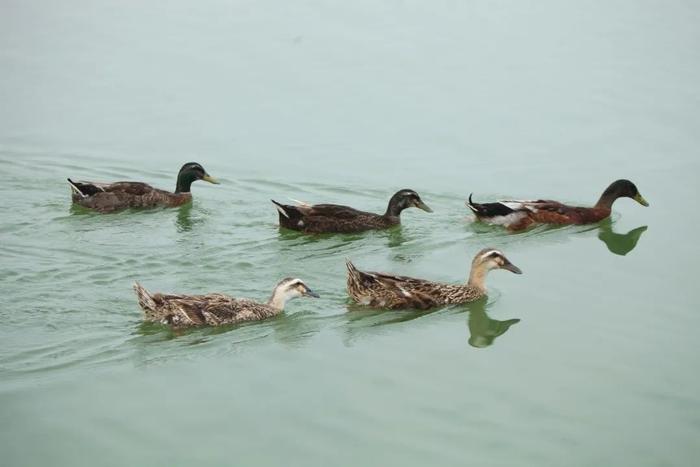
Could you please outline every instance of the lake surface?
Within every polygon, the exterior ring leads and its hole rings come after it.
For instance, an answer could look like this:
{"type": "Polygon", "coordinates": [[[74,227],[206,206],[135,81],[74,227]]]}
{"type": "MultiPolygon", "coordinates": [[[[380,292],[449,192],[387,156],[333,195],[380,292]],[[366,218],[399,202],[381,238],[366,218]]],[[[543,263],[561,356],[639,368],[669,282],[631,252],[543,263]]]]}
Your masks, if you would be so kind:
{"type": "Polygon", "coordinates": [[[700,192],[700,5],[696,2],[515,2],[320,1],[156,2],[37,1],[0,2],[0,256],[0,450],[4,466],[245,465],[689,466],[700,457],[700,372],[697,203],[700,192]],[[474,253],[486,246],[499,247],[525,274],[496,271],[489,276],[489,300],[428,313],[371,311],[349,305],[345,291],[345,257],[360,267],[451,282],[464,282],[474,253]],[[284,276],[302,277],[322,298],[292,301],[283,316],[247,326],[180,331],[144,324],[130,285],[137,279],[153,291],[205,293],[215,291],[264,300],[284,276]],[[463,202],[472,191],[476,200],[543,197],[590,205],[618,177],[634,181],[651,206],[645,208],[626,198],[615,203],[612,221],[592,226],[532,230],[516,235],[472,222],[463,202]],[[401,188],[414,188],[436,212],[405,211],[401,228],[367,234],[309,237],[279,230],[271,198],[340,203],[382,212],[391,194],[401,188]],[[177,209],[98,215],[72,208],[66,178],[143,181],[172,190],[178,168],[191,159],[200,162],[222,185],[194,184],[192,205],[177,209]]]}

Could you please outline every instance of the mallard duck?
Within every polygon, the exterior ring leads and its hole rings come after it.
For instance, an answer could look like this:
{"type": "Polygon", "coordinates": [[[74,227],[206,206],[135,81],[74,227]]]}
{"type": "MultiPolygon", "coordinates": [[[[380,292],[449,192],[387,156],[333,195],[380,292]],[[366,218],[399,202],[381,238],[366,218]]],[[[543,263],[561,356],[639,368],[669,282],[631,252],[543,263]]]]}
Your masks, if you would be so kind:
{"type": "Polygon", "coordinates": [[[307,233],[347,233],[386,228],[400,224],[400,215],[403,210],[410,207],[416,207],[427,212],[433,212],[414,190],[404,189],[393,195],[384,214],[378,214],[356,210],[347,206],[331,204],[322,204],[312,205],[301,203],[295,206],[282,204],[271,199],[279,213],[279,224],[283,227],[307,233]]]}
{"type": "Polygon", "coordinates": [[[411,308],[426,309],[442,305],[466,303],[480,299],[486,295],[485,278],[489,271],[493,269],[505,269],[517,274],[522,274],[521,270],[510,262],[501,251],[491,248],[482,249],[474,258],[469,278],[467,283],[458,285],[433,282],[421,279],[374,272],[364,272],[359,270],[348,260],[346,264],[348,269],[347,288],[348,293],[353,300],[362,305],[379,308],[411,308]]]}
{"type": "Polygon", "coordinates": [[[294,278],[285,278],[278,283],[268,301],[263,304],[248,299],[231,297],[225,294],[215,293],[204,295],[174,295],[149,292],[137,282],[134,287],[140,307],[145,311],[145,320],[180,327],[206,325],[213,326],[260,320],[280,314],[289,300],[299,296],[319,297],[316,293],[309,289],[302,280],[294,278]]]}
{"type": "Polygon", "coordinates": [[[631,181],[622,179],[614,182],[605,190],[594,207],[574,207],[555,201],[547,200],[525,201],[513,200],[488,203],[473,203],[471,193],[466,204],[476,216],[478,220],[492,224],[503,225],[511,231],[517,231],[525,229],[533,224],[585,224],[594,223],[610,216],[613,203],[619,198],[628,197],[633,199],[643,206],[649,206],[631,181]]]}
{"type": "Polygon", "coordinates": [[[124,181],[112,183],[103,183],[84,181],[75,182],[68,178],[68,182],[71,188],[73,203],[103,213],[107,213],[129,208],[175,207],[191,201],[192,197],[190,190],[191,185],[194,181],[202,180],[215,184],[220,183],[208,174],[200,164],[195,162],[191,162],[183,165],[178,174],[175,193],[155,188],[145,183],[124,181]]]}

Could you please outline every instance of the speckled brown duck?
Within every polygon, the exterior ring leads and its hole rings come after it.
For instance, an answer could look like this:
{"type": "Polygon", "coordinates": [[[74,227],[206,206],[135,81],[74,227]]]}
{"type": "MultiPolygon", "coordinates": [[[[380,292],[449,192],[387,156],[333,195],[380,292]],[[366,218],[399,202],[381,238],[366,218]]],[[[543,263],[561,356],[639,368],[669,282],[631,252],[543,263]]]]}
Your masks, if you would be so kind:
{"type": "Polygon", "coordinates": [[[521,270],[510,262],[501,251],[491,248],[482,249],[474,258],[469,278],[466,284],[449,284],[434,282],[426,280],[375,272],[364,272],[357,269],[351,262],[347,261],[348,276],[347,281],[347,290],[350,297],[359,304],[377,308],[387,308],[394,309],[407,308],[426,309],[445,305],[465,303],[477,300],[485,296],[487,292],[485,285],[485,280],[488,272],[494,269],[505,269],[517,274],[522,274],[521,270]]]}
{"type": "Polygon", "coordinates": [[[312,205],[301,203],[295,206],[282,204],[272,200],[279,213],[279,223],[282,227],[307,233],[349,233],[377,229],[384,229],[400,224],[400,215],[403,210],[414,206],[427,212],[433,212],[414,190],[405,189],[399,191],[393,195],[384,214],[377,214],[358,210],[347,206],[331,204],[322,204],[312,205]]]}
{"type": "Polygon", "coordinates": [[[634,184],[628,180],[621,179],[614,182],[605,190],[594,207],[582,207],[570,206],[556,201],[546,200],[527,201],[517,200],[511,200],[488,203],[474,203],[471,194],[466,205],[476,216],[478,220],[491,224],[502,225],[512,231],[523,230],[535,224],[555,224],[559,225],[574,224],[589,224],[598,222],[610,216],[613,203],[621,197],[631,198],[644,206],[649,206],[634,184]]]}
{"type": "Polygon", "coordinates": [[[110,213],[129,208],[177,207],[189,202],[193,199],[190,190],[192,183],[198,180],[202,180],[215,184],[220,183],[208,174],[200,164],[195,162],[191,162],[183,165],[178,174],[175,192],[170,192],[155,188],[145,183],[126,181],[107,183],[68,180],[72,193],[72,202],[81,206],[102,213],[110,213]]]}
{"type": "Polygon", "coordinates": [[[294,278],[285,278],[277,284],[269,300],[265,303],[260,303],[249,299],[232,297],[224,294],[214,293],[203,295],[182,295],[151,293],[138,283],[134,283],[134,289],[140,306],[145,314],[145,320],[178,327],[207,325],[214,326],[238,323],[242,322],[262,320],[282,313],[287,302],[294,298],[303,296],[310,297],[319,297],[302,280],[294,278]]]}

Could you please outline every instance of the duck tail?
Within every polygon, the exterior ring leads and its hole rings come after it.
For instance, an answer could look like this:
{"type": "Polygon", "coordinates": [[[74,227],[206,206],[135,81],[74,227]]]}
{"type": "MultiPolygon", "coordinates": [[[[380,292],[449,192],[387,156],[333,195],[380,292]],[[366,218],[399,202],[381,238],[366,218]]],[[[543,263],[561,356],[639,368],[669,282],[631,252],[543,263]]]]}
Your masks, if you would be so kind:
{"type": "MultiPolygon", "coordinates": [[[[346,258],[346,266],[348,271],[347,282],[347,290],[350,292],[356,290],[360,287],[361,281],[361,274],[360,272],[349,259],[346,258]]],[[[353,295],[351,292],[351,296],[353,295]]]]}
{"type": "Polygon", "coordinates": [[[83,193],[80,189],[78,185],[69,178],[67,178],[67,180],[71,188],[71,191],[82,198],[85,198],[87,195],[83,193]]]}
{"type": "Polygon", "coordinates": [[[288,219],[290,218],[290,217],[286,210],[287,206],[284,205],[276,201],[271,199],[271,201],[275,206],[277,210],[280,214],[288,219]]]}
{"type": "Polygon", "coordinates": [[[152,296],[142,285],[135,281],[133,288],[137,296],[140,307],[145,311],[155,312],[157,307],[156,303],[152,296]]]}
{"type": "Polygon", "coordinates": [[[350,275],[355,275],[355,276],[359,275],[359,272],[352,262],[351,263],[350,259],[346,258],[346,266],[350,275]]]}
{"type": "Polygon", "coordinates": [[[470,193],[468,200],[465,204],[473,213],[477,215],[481,214],[481,205],[472,201],[472,197],[473,193],[470,193]]]}
{"type": "Polygon", "coordinates": [[[365,273],[357,269],[353,263],[348,259],[346,259],[346,265],[348,272],[347,285],[348,283],[348,289],[360,289],[364,288],[364,283],[369,276],[365,273]]]}

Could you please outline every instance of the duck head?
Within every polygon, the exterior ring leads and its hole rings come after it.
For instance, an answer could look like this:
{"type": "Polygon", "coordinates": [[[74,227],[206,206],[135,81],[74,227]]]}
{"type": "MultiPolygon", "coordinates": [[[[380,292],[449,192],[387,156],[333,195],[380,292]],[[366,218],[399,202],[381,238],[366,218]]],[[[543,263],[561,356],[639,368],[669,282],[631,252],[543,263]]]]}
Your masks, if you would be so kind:
{"type": "Polygon", "coordinates": [[[209,175],[202,166],[201,164],[194,162],[190,162],[183,165],[178,174],[176,189],[175,193],[186,193],[190,192],[191,184],[198,180],[203,180],[213,184],[219,184],[219,181],[209,175]]]}
{"type": "Polygon", "coordinates": [[[612,183],[603,193],[595,207],[611,208],[612,204],[619,198],[624,197],[632,198],[640,204],[644,206],[649,206],[648,202],[645,200],[639,192],[635,184],[628,180],[624,179],[620,179],[612,183]]]}
{"type": "Polygon", "coordinates": [[[432,212],[432,209],[430,208],[423,202],[418,193],[410,189],[403,189],[394,194],[390,200],[385,215],[389,216],[398,217],[403,210],[411,207],[415,207],[428,212],[432,212]]]}
{"type": "Polygon", "coordinates": [[[319,295],[312,291],[301,279],[295,278],[285,278],[279,282],[273,291],[272,295],[267,304],[282,311],[287,302],[293,298],[302,297],[313,297],[318,299],[319,295]]]}
{"type": "Polygon", "coordinates": [[[472,262],[472,267],[469,279],[469,285],[484,289],[485,278],[489,271],[496,269],[502,269],[507,270],[516,274],[522,274],[522,270],[509,261],[507,257],[499,250],[492,248],[486,248],[477,253],[472,262]]]}

